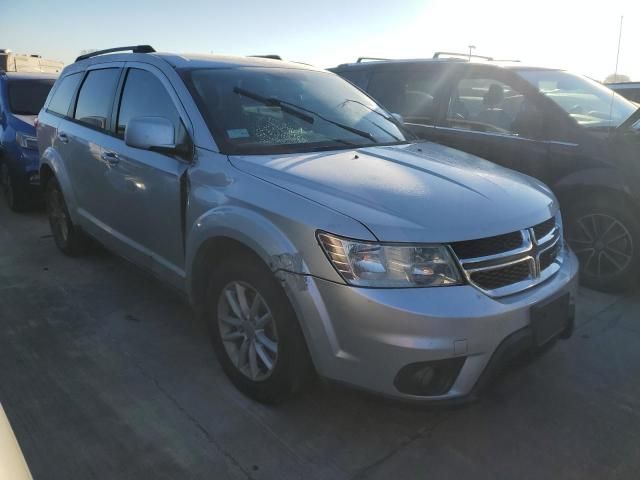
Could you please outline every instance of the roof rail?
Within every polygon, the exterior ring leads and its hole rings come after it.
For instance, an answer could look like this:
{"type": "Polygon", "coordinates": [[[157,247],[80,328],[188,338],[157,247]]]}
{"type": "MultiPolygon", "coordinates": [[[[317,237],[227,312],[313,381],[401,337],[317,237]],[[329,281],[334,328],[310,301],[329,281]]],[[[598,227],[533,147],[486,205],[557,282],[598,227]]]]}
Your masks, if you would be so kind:
{"type": "Polygon", "coordinates": [[[361,63],[365,61],[384,61],[391,60],[387,58],[371,57],[359,57],[356,62],[357,63],[361,63]]]}
{"type": "Polygon", "coordinates": [[[444,56],[449,56],[466,58],[470,59],[471,58],[478,58],[483,59],[489,61],[494,61],[493,57],[477,55],[467,53],[449,52],[435,52],[432,59],[438,59],[444,56]]]}
{"type": "Polygon", "coordinates": [[[154,48],[149,45],[139,45],[135,46],[130,46],[118,47],[92,52],[78,56],[75,61],[77,62],[100,55],[105,54],[126,51],[130,51],[133,53],[152,53],[156,51],[154,48]]]}
{"type": "Polygon", "coordinates": [[[265,55],[251,55],[248,57],[257,58],[261,58],[277,60],[282,60],[281,56],[276,54],[267,54],[265,55]]]}

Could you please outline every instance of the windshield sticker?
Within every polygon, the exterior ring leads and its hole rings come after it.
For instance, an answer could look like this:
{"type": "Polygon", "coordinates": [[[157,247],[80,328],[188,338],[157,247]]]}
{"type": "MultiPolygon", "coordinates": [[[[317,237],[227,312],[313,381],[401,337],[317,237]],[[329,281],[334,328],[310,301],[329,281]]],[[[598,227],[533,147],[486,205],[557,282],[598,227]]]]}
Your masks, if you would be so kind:
{"type": "Polygon", "coordinates": [[[250,137],[249,133],[247,129],[241,128],[243,129],[231,129],[227,130],[227,134],[230,139],[245,138],[250,137]]]}

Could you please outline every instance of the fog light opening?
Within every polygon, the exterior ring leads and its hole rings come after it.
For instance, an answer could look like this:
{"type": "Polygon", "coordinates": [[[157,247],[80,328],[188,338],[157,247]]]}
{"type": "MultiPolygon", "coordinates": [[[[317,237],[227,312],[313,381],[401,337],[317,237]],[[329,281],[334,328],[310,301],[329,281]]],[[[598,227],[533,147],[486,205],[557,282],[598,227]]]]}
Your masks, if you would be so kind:
{"type": "Polygon", "coordinates": [[[406,394],[418,396],[437,396],[446,394],[453,385],[464,363],[466,357],[460,357],[456,358],[427,362],[420,362],[407,365],[398,372],[394,381],[394,385],[399,392],[406,394]]]}

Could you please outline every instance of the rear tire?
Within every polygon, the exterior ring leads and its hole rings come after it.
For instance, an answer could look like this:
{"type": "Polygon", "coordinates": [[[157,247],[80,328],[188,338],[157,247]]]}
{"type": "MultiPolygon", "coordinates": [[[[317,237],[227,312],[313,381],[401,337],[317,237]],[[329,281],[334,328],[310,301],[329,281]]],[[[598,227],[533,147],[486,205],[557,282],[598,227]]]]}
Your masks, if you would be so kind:
{"type": "Polygon", "coordinates": [[[567,240],[580,261],[580,279],[582,284],[593,289],[606,292],[616,292],[624,290],[635,284],[640,263],[640,224],[624,202],[607,198],[597,197],[580,203],[569,204],[565,226],[567,240]]]}
{"type": "Polygon", "coordinates": [[[57,179],[53,177],[46,184],[45,200],[47,212],[52,233],[55,242],[57,246],[65,255],[72,256],[78,256],[87,252],[89,244],[89,239],[71,220],[63,194],[57,179]]]}
{"type": "Polygon", "coordinates": [[[223,260],[211,275],[203,310],[216,354],[224,371],[233,384],[246,395],[262,403],[272,404],[281,402],[300,390],[313,374],[310,358],[296,315],[283,289],[271,272],[258,258],[248,253],[223,260]]]}

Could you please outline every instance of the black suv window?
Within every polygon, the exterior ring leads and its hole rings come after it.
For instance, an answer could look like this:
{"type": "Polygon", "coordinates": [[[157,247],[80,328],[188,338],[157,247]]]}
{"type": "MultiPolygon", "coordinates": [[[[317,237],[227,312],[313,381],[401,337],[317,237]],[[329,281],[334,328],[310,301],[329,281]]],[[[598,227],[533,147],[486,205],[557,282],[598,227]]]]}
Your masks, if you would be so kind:
{"type": "Polygon", "coordinates": [[[74,118],[80,122],[95,128],[105,130],[107,129],[114,97],[121,69],[113,68],[108,69],[93,70],[88,73],[79,93],[74,118]]]}
{"type": "Polygon", "coordinates": [[[46,110],[62,115],[67,115],[69,111],[70,105],[73,97],[82,78],[82,73],[76,73],[67,76],[59,80],[59,84],[55,88],[53,95],[49,104],[46,110]]]}
{"type": "Polygon", "coordinates": [[[375,71],[370,82],[369,93],[383,105],[389,112],[401,114],[407,122],[425,124],[431,124],[435,122],[436,112],[435,96],[442,82],[438,82],[439,77],[434,73],[422,70],[397,69],[389,70],[375,71]]]}
{"type": "Polygon", "coordinates": [[[123,138],[127,124],[133,117],[146,116],[163,117],[169,119],[174,125],[175,131],[179,132],[181,125],[179,114],[172,100],[161,81],[150,72],[139,69],[129,69],[122,94],[117,123],[117,134],[123,138]]]}
{"type": "Polygon", "coordinates": [[[35,79],[31,80],[9,80],[8,85],[8,92],[10,108],[12,113],[20,115],[37,115],[45,102],[50,90],[54,83],[54,79],[35,79]]]}
{"type": "Polygon", "coordinates": [[[466,78],[462,78],[452,92],[447,115],[447,124],[453,128],[492,133],[519,135],[528,135],[532,132],[538,131],[540,127],[537,123],[541,122],[541,116],[536,107],[520,92],[510,85],[500,80],[486,76],[472,75],[466,78]]]}

